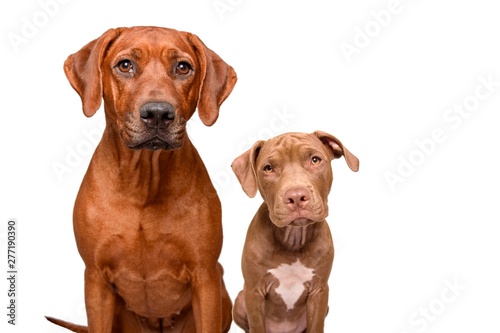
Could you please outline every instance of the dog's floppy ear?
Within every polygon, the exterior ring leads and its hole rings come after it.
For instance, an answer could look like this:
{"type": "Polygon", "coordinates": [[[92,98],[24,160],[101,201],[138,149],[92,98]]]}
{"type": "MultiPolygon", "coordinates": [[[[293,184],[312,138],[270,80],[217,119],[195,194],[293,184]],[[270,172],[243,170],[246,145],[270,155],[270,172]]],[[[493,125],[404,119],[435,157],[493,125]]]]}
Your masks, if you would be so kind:
{"type": "Polygon", "coordinates": [[[322,142],[326,146],[332,151],[333,155],[333,159],[339,158],[344,156],[347,164],[352,171],[357,172],[359,169],[359,162],[358,158],[351,153],[337,138],[330,134],[320,131],[315,131],[313,134],[317,136],[322,142]]]}
{"type": "Polygon", "coordinates": [[[231,165],[231,167],[240,183],[242,187],[244,192],[251,198],[255,197],[258,188],[257,183],[255,167],[256,160],[260,150],[264,141],[257,141],[253,146],[253,147],[235,159],[231,165]]]}
{"type": "Polygon", "coordinates": [[[235,86],[237,79],[234,69],[226,63],[214,52],[205,46],[203,42],[194,34],[187,33],[188,39],[194,47],[197,54],[200,65],[200,69],[201,81],[197,106],[199,117],[205,125],[210,126],[214,124],[218,117],[219,113],[219,107],[229,95],[235,86]]]}
{"type": "Polygon", "coordinates": [[[120,34],[123,29],[110,29],[97,39],[90,42],[77,52],[68,57],[64,64],[64,70],[67,78],[72,86],[81,97],[83,110],[84,113],[88,118],[94,115],[101,105],[102,99],[102,84],[101,65],[104,54],[110,42],[116,38],[120,34]]]}

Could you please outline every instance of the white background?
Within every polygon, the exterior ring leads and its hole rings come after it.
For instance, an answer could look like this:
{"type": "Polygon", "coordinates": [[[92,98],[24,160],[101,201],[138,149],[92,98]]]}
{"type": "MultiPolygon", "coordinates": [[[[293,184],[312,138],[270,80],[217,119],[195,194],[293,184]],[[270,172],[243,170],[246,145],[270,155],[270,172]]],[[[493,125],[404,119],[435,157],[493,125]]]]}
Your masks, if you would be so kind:
{"type": "MultiPolygon", "coordinates": [[[[499,207],[500,79],[500,9],[491,0],[457,1],[403,0],[273,1],[253,0],[127,1],[27,0],[5,2],[1,11],[1,109],[0,237],[2,252],[6,252],[6,223],[9,218],[18,218],[18,326],[6,325],[7,284],[4,277],[0,286],[0,330],[10,332],[66,332],[45,321],[46,314],[82,324],[86,322],[83,298],[83,266],[74,242],[71,217],[74,199],[90,158],[88,132],[97,133],[103,120],[103,109],[90,119],[83,115],[79,98],[67,81],[61,68],[66,57],[113,26],[158,25],[193,32],[235,69],[239,79],[233,92],[222,107],[218,122],[210,128],[203,126],[195,114],[188,130],[217,187],[222,202],[225,240],[220,260],[225,268],[225,280],[233,300],[243,284],[239,263],[247,227],[262,198],[247,198],[228,166],[257,139],[290,131],[311,132],[318,129],[334,134],[361,160],[360,172],[352,173],[342,159],[332,162],[335,175],[328,219],[337,249],[331,279],[330,309],[325,332],[378,332],[383,333],[446,332],[500,332],[500,274],[499,207]],[[471,111],[464,118],[448,112],[465,103],[471,111]],[[356,47],[358,52],[346,57],[340,46],[356,47]],[[67,165],[66,173],[58,174],[53,165],[67,165]],[[430,143],[434,131],[441,133],[439,142],[430,143]],[[391,187],[386,178],[388,173],[397,180],[391,187]],[[9,39],[26,38],[16,47],[9,39]],[[486,89],[480,78],[495,82],[486,89]],[[382,15],[387,8],[394,10],[390,17],[382,15]],[[24,26],[37,23],[36,32],[24,26]]],[[[6,265],[6,254],[0,256],[2,268],[6,265]]],[[[241,332],[234,324],[231,332],[241,332]]]]}

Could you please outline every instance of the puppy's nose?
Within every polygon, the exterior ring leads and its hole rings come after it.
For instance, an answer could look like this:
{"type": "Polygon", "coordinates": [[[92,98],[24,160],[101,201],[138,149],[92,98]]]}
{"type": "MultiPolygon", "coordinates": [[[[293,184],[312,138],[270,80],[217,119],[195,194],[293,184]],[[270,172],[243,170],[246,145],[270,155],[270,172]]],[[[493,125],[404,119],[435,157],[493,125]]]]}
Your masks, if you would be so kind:
{"type": "Polygon", "coordinates": [[[305,188],[294,188],[285,192],[284,201],[287,207],[291,210],[304,209],[308,205],[311,195],[309,191],[305,188]]]}
{"type": "Polygon", "coordinates": [[[170,123],[174,120],[175,116],[175,111],[174,107],[170,104],[166,102],[150,102],[143,105],[140,109],[140,117],[145,123],[147,127],[152,128],[162,129],[168,127],[170,123]]]}

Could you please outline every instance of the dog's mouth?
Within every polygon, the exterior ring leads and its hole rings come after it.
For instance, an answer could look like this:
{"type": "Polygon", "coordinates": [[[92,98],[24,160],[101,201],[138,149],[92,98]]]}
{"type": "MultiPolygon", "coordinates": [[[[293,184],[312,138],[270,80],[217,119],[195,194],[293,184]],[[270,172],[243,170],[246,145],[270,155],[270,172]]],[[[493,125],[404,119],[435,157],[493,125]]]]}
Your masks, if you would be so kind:
{"type": "Polygon", "coordinates": [[[304,227],[319,222],[324,221],[327,215],[324,209],[318,209],[313,211],[307,210],[301,210],[290,213],[291,212],[281,212],[277,209],[270,213],[271,220],[277,227],[284,227],[288,226],[293,227],[304,227]]]}
{"type": "Polygon", "coordinates": [[[122,138],[128,147],[133,150],[147,149],[153,151],[162,149],[163,150],[173,150],[181,148],[186,137],[185,128],[186,120],[181,119],[174,123],[170,124],[170,126],[166,128],[150,128],[140,125],[133,121],[126,122],[124,128],[121,133],[122,138]]]}
{"type": "Polygon", "coordinates": [[[129,145],[129,148],[134,150],[147,149],[153,151],[162,149],[165,150],[172,150],[180,148],[182,146],[182,142],[170,142],[159,137],[160,136],[156,136],[149,139],[140,143],[136,144],[129,145]]]}
{"type": "Polygon", "coordinates": [[[293,220],[288,224],[289,226],[300,227],[308,226],[309,225],[318,222],[308,218],[301,217],[293,220]]]}

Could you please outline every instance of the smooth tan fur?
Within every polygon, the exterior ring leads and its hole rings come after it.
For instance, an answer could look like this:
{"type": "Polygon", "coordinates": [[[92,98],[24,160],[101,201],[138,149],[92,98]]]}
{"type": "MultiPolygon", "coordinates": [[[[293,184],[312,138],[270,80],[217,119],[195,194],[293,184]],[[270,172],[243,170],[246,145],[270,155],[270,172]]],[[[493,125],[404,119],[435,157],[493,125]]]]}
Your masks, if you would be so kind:
{"type": "Polygon", "coordinates": [[[249,226],[242,256],[242,270],[244,278],[244,288],[237,297],[233,313],[234,321],[247,332],[258,333],[320,333],[324,331],[324,320],[328,310],[328,280],[332,266],[334,253],[332,237],[325,219],[328,215],[328,197],[333,179],[330,160],[343,156],[351,170],[358,171],[359,161],[338,139],[327,133],[317,131],[311,134],[299,133],[287,133],[266,141],[259,141],[250,149],[234,160],[232,167],[246,194],[252,198],[259,190],[264,201],[249,226]]]}
{"type": "MultiPolygon", "coordinates": [[[[210,126],[217,120],[220,106],[236,84],[236,73],[219,56],[205,46],[196,35],[159,27],[112,28],[67,59],[64,68],[68,80],[81,97],[85,115],[91,117],[104,101],[106,127],[102,138],[93,156],[77,197],[74,209],[74,228],[77,245],[85,266],[85,300],[88,319],[88,333],[126,332],[171,332],[204,333],[227,332],[231,324],[231,301],[225,288],[218,259],[222,245],[221,209],[220,202],[203,163],[186,132],[186,123],[197,109],[202,122],[210,126]],[[169,107],[170,113],[155,118],[154,113],[159,104],[169,107]]],[[[85,331],[85,327],[66,323],[50,318],[50,320],[75,331],[85,331]]]]}

